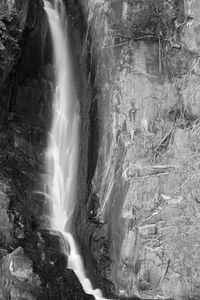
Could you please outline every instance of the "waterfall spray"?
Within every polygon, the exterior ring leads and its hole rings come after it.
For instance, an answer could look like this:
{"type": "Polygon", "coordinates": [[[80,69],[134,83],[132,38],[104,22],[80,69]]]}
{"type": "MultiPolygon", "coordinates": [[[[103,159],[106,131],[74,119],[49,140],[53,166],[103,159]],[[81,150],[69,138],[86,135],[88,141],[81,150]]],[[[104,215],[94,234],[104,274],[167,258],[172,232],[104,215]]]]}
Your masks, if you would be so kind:
{"type": "Polygon", "coordinates": [[[53,102],[53,109],[51,129],[50,129],[48,146],[46,155],[47,165],[47,172],[48,176],[47,185],[48,189],[47,196],[49,202],[51,217],[51,225],[53,229],[59,231],[67,241],[70,247],[70,252],[68,256],[68,268],[73,269],[79,280],[85,292],[92,295],[97,299],[104,299],[99,289],[93,289],[91,282],[86,276],[83,263],[77,246],[71,232],[70,219],[73,213],[76,202],[76,193],[77,175],[79,151],[79,107],[74,88],[71,62],[67,36],[67,24],[64,3],[60,0],[54,0],[50,2],[45,0],[44,4],[47,15],[52,36],[55,61],[55,79],[56,87],[53,102]]]}

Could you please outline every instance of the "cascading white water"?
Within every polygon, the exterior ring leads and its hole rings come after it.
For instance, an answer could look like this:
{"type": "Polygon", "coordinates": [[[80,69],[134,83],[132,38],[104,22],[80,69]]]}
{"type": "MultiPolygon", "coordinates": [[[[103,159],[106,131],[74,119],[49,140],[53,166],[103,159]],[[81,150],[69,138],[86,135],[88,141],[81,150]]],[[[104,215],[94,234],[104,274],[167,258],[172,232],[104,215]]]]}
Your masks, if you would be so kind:
{"type": "Polygon", "coordinates": [[[103,299],[100,289],[93,289],[91,282],[86,276],[82,260],[77,246],[71,233],[70,218],[73,213],[76,201],[76,193],[79,140],[79,106],[76,98],[73,80],[67,36],[67,27],[65,8],[62,0],[51,0],[51,2],[44,0],[45,10],[47,14],[52,36],[55,60],[55,79],[56,87],[53,102],[53,117],[46,156],[47,164],[47,172],[48,176],[47,185],[48,189],[47,194],[48,200],[50,204],[51,220],[51,225],[54,230],[61,232],[63,236],[67,241],[70,247],[68,258],[68,267],[74,270],[85,292],[92,295],[97,299],[103,299]]]}

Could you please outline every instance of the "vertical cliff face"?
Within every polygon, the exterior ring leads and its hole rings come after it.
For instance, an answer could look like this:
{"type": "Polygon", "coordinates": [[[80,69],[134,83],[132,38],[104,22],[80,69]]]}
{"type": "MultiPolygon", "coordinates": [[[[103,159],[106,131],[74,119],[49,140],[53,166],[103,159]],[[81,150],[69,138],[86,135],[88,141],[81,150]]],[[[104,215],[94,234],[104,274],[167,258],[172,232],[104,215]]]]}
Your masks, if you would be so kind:
{"type": "MultiPolygon", "coordinates": [[[[9,113],[12,113],[28,117],[29,121],[36,121],[37,117],[39,113],[43,115],[38,121],[45,126],[44,116],[49,115],[49,109],[42,109],[40,105],[44,105],[41,100],[44,93],[46,76],[45,72],[52,76],[52,69],[46,72],[45,67],[48,67],[49,57],[45,58],[45,45],[51,43],[46,41],[48,26],[44,11],[42,7],[42,1],[31,2],[27,1],[10,2],[6,1],[1,4],[0,11],[1,49],[0,55],[1,61],[1,79],[0,86],[1,96],[0,107],[1,105],[0,121],[1,127],[6,125],[9,118],[9,113]]],[[[54,78],[50,78],[52,82],[54,78]]],[[[51,57],[51,52],[49,56],[51,57]]]]}
{"type": "Polygon", "coordinates": [[[24,31],[27,15],[28,1],[24,1],[23,6],[21,1],[16,7],[14,7],[6,1],[1,1],[0,8],[0,34],[1,38],[0,43],[0,55],[1,59],[0,76],[1,104],[0,123],[2,124],[6,117],[7,113],[9,109],[9,102],[6,98],[2,90],[5,81],[10,74],[14,67],[19,56],[20,50],[19,42],[22,37],[23,29],[24,31]]]}
{"type": "Polygon", "coordinates": [[[16,63],[16,58],[19,53],[20,48],[19,47],[19,41],[22,36],[23,30],[24,30],[27,16],[28,6],[28,1],[19,1],[15,7],[9,2],[5,1],[1,1],[0,8],[0,29],[1,39],[0,44],[1,66],[1,75],[0,88],[2,88],[4,82],[7,76],[11,70],[15,61],[16,63]]]}
{"type": "Polygon", "coordinates": [[[38,231],[36,218],[41,214],[44,204],[44,196],[34,194],[36,190],[41,189],[40,171],[42,173],[45,142],[45,117],[49,111],[45,99],[46,92],[52,95],[47,87],[44,92],[45,83],[50,88],[51,83],[43,72],[43,50],[48,29],[41,1],[2,1],[0,7],[0,27],[1,33],[0,38],[1,48],[0,57],[1,71],[0,94],[0,192],[0,292],[0,299],[45,299],[48,294],[45,282],[47,278],[47,273],[43,272],[43,268],[49,269],[48,265],[50,260],[49,250],[45,254],[43,249],[51,244],[47,235],[43,237],[38,231]],[[44,263],[45,255],[49,257],[44,263]]]}
{"type": "MultiPolygon", "coordinates": [[[[200,295],[199,276],[199,243],[199,148],[200,126],[199,85],[200,5],[198,0],[152,0],[144,1],[100,0],[76,1],[71,0],[66,2],[69,19],[71,49],[81,116],[80,166],[78,192],[79,198],[75,219],[75,229],[88,270],[96,285],[97,281],[107,297],[114,298],[149,299],[198,300],[200,295]]],[[[44,196],[34,192],[42,189],[42,177],[44,173],[44,153],[51,112],[51,101],[54,85],[51,45],[47,22],[41,1],[1,1],[0,8],[0,171],[0,299],[92,299],[84,294],[72,271],[66,269],[66,257],[61,253],[62,239],[55,234],[41,228],[48,227],[48,219],[41,215],[45,206],[44,196]]]]}
{"type": "Polygon", "coordinates": [[[199,278],[199,184],[199,52],[200,17],[199,1],[158,1],[154,0],[144,1],[90,1],[81,3],[86,16],[88,29],[86,37],[87,43],[89,74],[88,81],[91,85],[91,106],[89,114],[91,119],[88,155],[88,170],[87,183],[89,194],[83,193],[76,224],[78,237],[87,251],[91,252],[91,260],[95,264],[101,287],[109,297],[138,297],[142,299],[198,299],[200,293],[199,278]]]}

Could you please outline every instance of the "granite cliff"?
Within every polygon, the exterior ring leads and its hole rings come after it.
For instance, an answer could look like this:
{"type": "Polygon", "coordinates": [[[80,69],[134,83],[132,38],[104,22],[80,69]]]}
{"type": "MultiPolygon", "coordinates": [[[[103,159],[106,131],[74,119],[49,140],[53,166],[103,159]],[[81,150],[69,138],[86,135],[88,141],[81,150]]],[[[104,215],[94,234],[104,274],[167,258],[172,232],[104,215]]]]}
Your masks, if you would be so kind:
{"type": "Polygon", "coordinates": [[[83,10],[87,20],[87,47],[90,58],[89,80],[91,85],[90,129],[87,178],[88,194],[82,195],[76,225],[78,235],[85,252],[89,252],[94,263],[101,287],[110,298],[169,299],[199,299],[200,292],[199,277],[199,175],[199,77],[200,23],[199,4],[197,0],[187,1],[158,1],[154,0],[144,1],[91,1],[83,2],[83,10]]]}
{"type": "MultiPolygon", "coordinates": [[[[199,120],[200,114],[199,93],[200,7],[199,0],[140,0],[111,0],[65,0],[69,19],[69,35],[82,123],[81,130],[78,199],[74,221],[74,232],[80,245],[87,269],[95,285],[100,287],[109,299],[133,299],[198,300],[200,295],[199,232],[199,150],[200,133],[199,120]]],[[[17,1],[2,1],[0,5],[0,127],[0,292],[0,299],[92,299],[84,294],[73,272],[65,268],[67,259],[62,252],[62,238],[48,229],[48,219],[45,215],[46,203],[43,195],[34,191],[40,191],[44,172],[44,153],[51,114],[51,101],[54,83],[51,41],[42,1],[21,0],[17,1]]]]}

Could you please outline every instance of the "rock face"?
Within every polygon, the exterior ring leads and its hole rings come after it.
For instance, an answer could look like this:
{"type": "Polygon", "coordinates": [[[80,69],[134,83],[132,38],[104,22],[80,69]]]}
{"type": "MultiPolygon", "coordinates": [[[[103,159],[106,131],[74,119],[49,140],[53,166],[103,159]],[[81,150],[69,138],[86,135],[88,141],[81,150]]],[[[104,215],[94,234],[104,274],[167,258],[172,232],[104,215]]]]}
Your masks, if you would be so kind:
{"type": "Polygon", "coordinates": [[[20,50],[19,43],[20,40],[25,27],[27,17],[28,7],[28,1],[20,1],[15,5],[8,1],[2,0],[0,6],[0,33],[1,39],[0,44],[1,66],[0,72],[1,76],[0,87],[1,89],[7,76],[11,70],[15,62],[20,50]]]}
{"type": "MultiPolygon", "coordinates": [[[[86,47],[88,56],[88,81],[91,85],[91,105],[88,114],[91,120],[88,153],[84,160],[88,165],[86,186],[90,187],[80,195],[80,205],[77,209],[77,234],[84,250],[90,252],[101,287],[107,296],[112,298],[167,299],[181,300],[198,299],[200,294],[199,235],[200,231],[199,222],[199,127],[200,108],[199,99],[199,46],[200,13],[198,0],[170,1],[123,1],[119,0],[109,1],[86,1],[82,1],[82,6],[87,22],[86,47]]],[[[85,144],[85,138],[82,142],[82,150],[85,144]]]]}
{"type": "MultiPolygon", "coordinates": [[[[79,197],[75,216],[74,229],[80,244],[88,272],[95,286],[100,286],[106,297],[113,299],[148,299],[199,300],[200,290],[199,279],[200,275],[199,254],[200,239],[199,216],[199,156],[200,128],[199,81],[200,13],[199,0],[131,0],[87,0],[71,0],[66,2],[69,19],[70,38],[82,123],[81,130],[79,183],[77,188],[79,197]]],[[[51,100],[54,87],[54,82],[50,35],[41,0],[3,0],[0,4],[0,211],[0,299],[55,299],[92,299],[84,293],[72,271],[66,269],[67,259],[62,252],[62,237],[48,229],[48,218],[44,216],[46,198],[41,194],[44,171],[44,154],[51,113],[51,100]]]]}
{"type": "Polygon", "coordinates": [[[27,300],[28,299],[33,300],[37,299],[37,296],[40,292],[41,287],[41,283],[38,275],[33,273],[33,266],[32,268],[33,263],[24,255],[23,249],[19,247],[15,251],[8,255],[3,257],[1,263],[1,284],[0,282],[1,290],[1,299],[7,299],[9,294],[11,299],[23,299],[27,300]],[[26,285],[22,284],[26,282],[26,285]]]}

